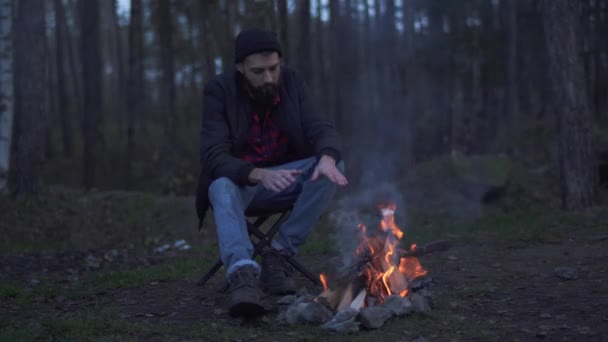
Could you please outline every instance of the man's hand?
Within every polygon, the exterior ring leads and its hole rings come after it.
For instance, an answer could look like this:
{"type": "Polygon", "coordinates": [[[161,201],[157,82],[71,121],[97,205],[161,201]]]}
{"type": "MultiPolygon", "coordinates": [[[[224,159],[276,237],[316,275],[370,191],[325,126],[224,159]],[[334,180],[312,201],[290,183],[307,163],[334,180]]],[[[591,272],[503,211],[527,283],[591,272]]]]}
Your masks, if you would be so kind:
{"type": "Polygon", "coordinates": [[[298,170],[271,170],[258,168],[254,168],[249,175],[249,180],[256,183],[261,183],[265,189],[273,191],[277,193],[281,192],[286,189],[292,185],[296,182],[296,176],[300,175],[304,171],[298,170]]]}
{"type": "Polygon", "coordinates": [[[333,157],[327,155],[323,155],[320,159],[318,163],[313,172],[311,180],[316,181],[320,176],[324,176],[328,178],[332,183],[342,186],[347,186],[348,182],[344,175],[340,172],[336,166],[336,162],[333,157]]]}

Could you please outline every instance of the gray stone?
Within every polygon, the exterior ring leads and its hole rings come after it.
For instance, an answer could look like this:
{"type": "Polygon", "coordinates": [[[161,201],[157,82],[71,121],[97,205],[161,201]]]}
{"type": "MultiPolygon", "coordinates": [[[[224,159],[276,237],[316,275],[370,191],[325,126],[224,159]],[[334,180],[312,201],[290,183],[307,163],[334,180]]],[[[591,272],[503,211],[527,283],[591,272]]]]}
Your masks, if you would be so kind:
{"type": "Polygon", "coordinates": [[[342,310],[335,315],[334,318],[327,322],[321,326],[322,329],[334,331],[340,333],[355,333],[359,331],[360,323],[356,321],[357,316],[359,312],[358,310],[350,308],[342,310]]]}
{"type": "Polygon", "coordinates": [[[569,280],[573,280],[578,279],[578,270],[574,268],[566,267],[559,267],[554,269],[554,275],[562,279],[569,280]]]}
{"type": "Polygon", "coordinates": [[[297,296],[301,296],[308,295],[309,293],[307,288],[303,287],[299,289],[296,293],[297,296]]]}
{"type": "Polygon", "coordinates": [[[412,307],[414,312],[425,313],[429,313],[431,310],[431,306],[428,297],[422,295],[418,293],[414,293],[411,297],[411,301],[412,307]]]}
{"type": "Polygon", "coordinates": [[[332,320],[338,322],[345,321],[351,318],[356,317],[359,313],[358,309],[348,308],[343,310],[342,310],[337,313],[332,320]]]}
{"type": "Polygon", "coordinates": [[[281,323],[285,321],[286,319],[286,314],[287,310],[283,310],[278,313],[276,318],[275,321],[279,323],[281,323]]]}
{"type": "Polygon", "coordinates": [[[289,305],[294,303],[297,299],[298,298],[294,295],[288,295],[279,299],[277,302],[278,305],[289,305]]]}
{"type": "Polygon", "coordinates": [[[316,302],[304,302],[300,303],[295,303],[289,306],[285,314],[286,321],[290,324],[304,323],[321,324],[326,322],[332,319],[332,314],[327,308],[320,304],[316,302]]]}
{"type": "Polygon", "coordinates": [[[305,294],[307,295],[300,296],[294,301],[292,305],[303,303],[310,302],[314,300],[315,296],[309,294],[305,294]]]}
{"type": "Polygon", "coordinates": [[[404,315],[411,313],[413,308],[412,303],[409,298],[405,297],[401,297],[397,295],[392,295],[386,298],[385,304],[380,305],[389,311],[393,315],[399,316],[404,315]]]}
{"type": "Polygon", "coordinates": [[[377,329],[383,326],[383,325],[388,319],[392,317],[392,313],[389,309],[379,306],[374,307],[370,307],[362,309],[359,315],[358,319],[362,326],[367,329],[377,329]]]}
{"type": "Polygon", "coordinates": [[[422,290],[431,286],[432,282],[432,277],[425,277],[427,278],[417,279],[413,280],[410,284],[410,289],[415,292],[422,290]]]}

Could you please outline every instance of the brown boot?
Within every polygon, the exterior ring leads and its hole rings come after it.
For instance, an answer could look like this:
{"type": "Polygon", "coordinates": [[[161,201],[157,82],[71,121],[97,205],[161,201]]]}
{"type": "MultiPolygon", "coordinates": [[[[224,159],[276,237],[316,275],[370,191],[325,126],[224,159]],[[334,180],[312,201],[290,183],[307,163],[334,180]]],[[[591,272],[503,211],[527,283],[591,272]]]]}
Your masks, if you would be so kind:
{"type": "Polygon", "coordinates": [[[231,316],[246,316],[250,317],[260,315],[264,313],[264,308],[261,302],[261,298],[262,294],[258,284],[257,271],[254,266],[246,265],[235,269],[229,278],[229,287],[228,292],[230,296],[228,309],[231,316]]]}
{"type": "Polygon", "coordinates": [[[296,285],[292,276],[293,272],[293,268],[287,261],[288,256],[274,249],[270,249],[270,250],[262,254],[263,258],[262,263],[262,270],[260,278],[261,283],[264,290],[271,294],[292,294],[296,292],[296,285]]]}

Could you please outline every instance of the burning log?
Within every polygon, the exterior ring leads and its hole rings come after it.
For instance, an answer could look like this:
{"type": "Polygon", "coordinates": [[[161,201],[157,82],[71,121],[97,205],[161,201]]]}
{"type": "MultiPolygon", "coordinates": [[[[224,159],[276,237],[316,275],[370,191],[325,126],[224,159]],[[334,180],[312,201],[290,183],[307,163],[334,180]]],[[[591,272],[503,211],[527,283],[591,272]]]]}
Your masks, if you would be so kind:
{"type": "Polygon", "coordinates": [[[399,253],[401,257],[407,257],[414,256],[416,257],[432,253],[437,252],[447,251],[451,246],[448,240],[437,240],[429,243],[421,247],[416,247],[412,249],[408,250],[400,248],[399,253]]]}
{"type": "Polygon", "coordinates": [[[330,309],[335,309],[336,305],[337,305],[340,298],[338,291],[329,289],[327,289],[322,293],[318,296],[316,297],[316,301],[324,305],[330,309]]]}
{"type": "Polygon", "coordinates": [[[383,217],[380,223],[380,229],[370,234],[364,224],[358,224],[360,242],[348,264],[341,267],[339,267],[330,287],[326,275],[321,275],[321,281],[324,286],[324,291],[315,300],[332,310],[341,311],[349,308],[358,310],[373,303],[383,304],[390,296],[404,297],[408,295],[412,281],[428,273],[421,265],[417,257],[423,255],[434,252],[444,251],[449,248],[449,243],[443,240],[435,241],[421,247],[413,245],[408,249],[396,247],[404,234],[394,222],[394,204],[379,207],[383,217]]]}
{"type": "MultiPolygon", "coordinates": [[[[378,271],[382,268],[375,266],[381,263],[382,258],[381,255],[372,256],[368,251],[366,253],[359,255],[357,259],[348,267],[340,271],[337,277],[336,282],[340,284],[346,284],[355,278],[359,277],[364,270],[366,266],[371,266],[373,270],[378,271]]],[[[414,248],[409,250],[401,248],[398,249],[399,253],[397,254],[400,258],[409,257],[418,257],[432,253],[446,251],[451,247],[449,241],[445,240],[436,240],[438,241],[433,241],[423,246],[414,248]]]]}

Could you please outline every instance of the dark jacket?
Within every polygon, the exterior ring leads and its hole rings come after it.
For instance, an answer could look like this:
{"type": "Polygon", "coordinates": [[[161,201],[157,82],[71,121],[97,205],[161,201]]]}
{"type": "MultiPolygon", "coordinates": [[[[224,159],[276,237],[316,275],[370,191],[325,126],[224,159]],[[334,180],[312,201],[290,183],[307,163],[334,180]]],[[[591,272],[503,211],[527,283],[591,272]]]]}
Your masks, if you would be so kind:
{"type": "MultiPolygon", "coordinates": [[[[198,181],[196,204],[200,227],[209,206],[208,187],[213,180],[222,177],[227,177],[240,186],[250,185],[248,176],[255,166],[251,163],[240,158],[246,144],[253,117],[252,103],[243,88],[244,78],[235,68],[210,81],[205,87],[200,142],[200,156],[201,170],[198,181]]],[[[302,81],[297,78],[293,70],[283,66],[281,70],[279,92],[281,100],[273,114],[280,129],[287,135],[289,142],[289,156],[294,160],[327,154],[340,160],[341,142],[337,130],[329,118],[314,107],[302,81]]]]}

